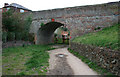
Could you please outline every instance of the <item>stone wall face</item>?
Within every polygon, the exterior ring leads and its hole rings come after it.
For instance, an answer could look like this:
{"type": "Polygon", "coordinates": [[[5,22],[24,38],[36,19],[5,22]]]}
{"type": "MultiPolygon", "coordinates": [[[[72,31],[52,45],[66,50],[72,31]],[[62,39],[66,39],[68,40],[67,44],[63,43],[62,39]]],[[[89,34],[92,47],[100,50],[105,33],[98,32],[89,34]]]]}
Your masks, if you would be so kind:
{"type": "Polygon", "coordinates": [[[74,37],[82,35],[86,33],[93,32],[95,28],[99,26],[100,27],[102,28],[110,26],[116,23],[118,23],[118,15],[119,17],[118,10],[118,6],[119,2],[113,2],[115,3],[102,4],[98,5],[94,5],[82,6],[66,8],[59,9],[45,10],[41,11],[37,11],[25,13],[25,15],[31,14],[33,16],[33,20],[30,30],[31,33],[37,33],[40,27],[40,25],[42,22],[46,24],[47,23],[51,21],[51,18],[54,18],[56,22],[59,22],[63,24],[69,29],[71,33],[71,37],[74,38],[74,37]]]}
{"type": "Polygon", "coordinates": [[[45,24],[51,22],[51,18],[54,18],[56,22],[58,22],[64,24],[64,26],[66,26],[70,31],[71,35],[72,39],[76,37],[76,36],[80,36],[87,33],[96,31],[94,29],[98,27],[101,27],[101,31],[102,29],[102,28],[110,26],[114,24],[118,23],[118,16],[120,16],[118,12],[118,8],[119,2],[115,2],[113,3],[109,3],[105,4],[95,5],[82,6],[66,8],[58,9],[47,10],[39,11],[28,12],[24,14],[25,16],[30,15],[32,15],[32,20],[33,18],[32,25],[30,27],[30,33],[34,33],[38,34],[37,33],[40,28],[40,24],[43,23],[45,24]]]}
{"type": "Polygon", "coordinates": [[[87,17],[83,17],[69,18],[66,19],[65,22],[67,24],[67,28],[70,30],[71,34],[71,35],[74,39],[74,37],[82,35],[86,33],[93,32],[95,31],[95,28],[100,27],[101,27],[102,30],[104,28],[110,26],[116,23],[118,23],[118,16],[111,15],[113,16],[97,16],[87,17]]]}
{"type": "Polygon", "coordinates": [[[96,47],[91,45],[87,45],[76,43],[71,42],[70,44],[70,48],[76,52],[79,52],[79,54],[86,57],[90,60],[96,63],[98,63],[96,64],[102,67],[115,74],[120,76],[120,51],[116,51],[109,49],[101,47],[96,47]]]}
{"type": "Polygon", "coordinates": [[[69,16],[73,17],[77,16],[84,17],[82,16],[86,17],[90,16],[88,17],[95,16],[106,16],[113,15],[114,13],[114,15],[118,14],[118,2],[115,3],[110,3],[106,4],[94,5],[83,6],[73,7],[68,8],[56,9],[47,10],[39,11],[34,11],[33,14],[34,18],[32,19],[44,19],[55,18],[56,19],[62,17],[62,18],[65,17],[71,17],[69,16]]]}

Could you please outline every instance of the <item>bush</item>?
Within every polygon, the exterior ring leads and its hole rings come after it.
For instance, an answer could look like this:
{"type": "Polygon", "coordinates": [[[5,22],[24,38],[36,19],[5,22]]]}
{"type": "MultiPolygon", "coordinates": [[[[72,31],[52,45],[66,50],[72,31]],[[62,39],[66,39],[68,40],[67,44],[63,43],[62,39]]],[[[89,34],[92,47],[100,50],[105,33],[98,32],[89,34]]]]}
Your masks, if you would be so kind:
{"type": "Polygon", "coordinates": [[[7,32],[3,32],[2,35],[2,39],[3,43],[7,42],[7,32]]]}
{"type": "Polygon", "coordinates": [[[100,30],[101,28],[102,27],[98,27],[93,30],[100,30]]]}
{"type": "Polygon", "coordinates": [[[3,28],[2,27],[3,31],[6,31],[8,33],[3,33],[3,38],[1,39],[5,42],[7,41],[20,40],[29,41],[30,38],[32,41],[33,37],[28,37],[30,36],[29,31],[29,30],[32,20],[31,16],[29,16],[24,19],[22,18],[22,14],[20,13],[14,12],[11,10],[10,10],[6,12],[3,12],[2,22],[3,28]]]}
{"type": "Polygon", "coordinates": [[[58,34],[57,35],[55,32],[54,37],[57,37],[58,34]]]}
{"type": "Polygon", "coordinates": [[[30,36],[28,37],[30,42],[33,42],[34,40],[34,35],[32,33],[28,35],[30,36]]]}
{"type": "Polygon", "coordinates": [[[41,27],[45,25],[44,24],[43,21],[40,25],[41,27]]]}
{"type": "Polygon", "coordinates": [[[16,33],[16,37],[15,35],[16,40],[21,40],[22,38],[22,33],[16,33]]]}
{"type": "Polygon", "coordinates": [[[7,32],[7,39],[8,41],[12,41],[15,40],[15,33],[11,32],[7,32]]]}

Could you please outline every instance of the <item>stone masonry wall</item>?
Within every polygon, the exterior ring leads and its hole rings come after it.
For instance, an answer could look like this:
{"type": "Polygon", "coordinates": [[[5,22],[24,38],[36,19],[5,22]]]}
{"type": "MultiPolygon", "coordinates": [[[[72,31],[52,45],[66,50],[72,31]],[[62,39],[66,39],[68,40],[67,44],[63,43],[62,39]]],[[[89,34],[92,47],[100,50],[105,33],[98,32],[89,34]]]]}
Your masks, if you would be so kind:
{"type": "Polygon", "coordinates": [[[111,26],[114,24],[118,23],[118,16],[117,16],[111,15],[113,16],[97,16],[87,17],[83,17],[69,18],[66,19],[65,22],[67,24],[67,28],[70,30],[72,38],[73,37],[74,39],[74,37],[82,35],[90,32],[94,32],[95,30],[95,28],[100,27],[101,27],[101,30],[106,27],[111,26]]]}
{"type": "Polygon", "coordinates": [[[34,11],[32,12],[34,17],[33,19],[35,20],[36,19],[44,20],[45,19],[55,18],[55,19],[59,18],[63,18],[70,17],[70,18],[78,16],[82,17],[86,17],[99,16],[104,16],[117,15],[118,13],[118,3],[120,2],[116,2],[112,3],[103,4],[95,5],[90,5],[84,6],[72,7],[57,9],[46,10],[38,11],[34,11]]]}
{"type": "Polygon", "coordinates": [[[80,36],[87,33],[92,32],[94,32],[96,27],[101,27],[101,30],[106,27],[111,26],[117,23],[118,23],[118,16],[120,16],[120,14],[118,12],[118,7],[120,2],[115,2],[111,3],[95,5],[81,6],[76,7],[72,7],[57,9],[46,10],[40,11],[38,11],[28,12],[22,15],[26,16],[31,15],[33,20],[31,25],[30,28],[30,33],[36,33],[36,35],[41,26],[39,25],[42,23],[46,24],[47,23],[51,22],[51,18],[54,18],[56,22],[58,22],[64,24],[64,26],[66,26],[70,31],[71,37],[72,37],[71,39],[75,38],[76,36],[80,36]]]}
{"type": "Polygon", "coordinates": [[[119,17],[118,8],[119,2],[114,2],[112,3],[103,4],[95,5],[81,6],[75,7],[63,8],[59,9],[55,9],[39,11],[35,11],[26,13],[23,15],[32,15],[33,20],[30,30],[31,33],[37,33],[38,29],[39,30],[41,22],[42,23],[43,21],[43,23],[47,23],[51,21],[51,18],[54,18],[56,22],[59,22],[63,24],[70,30],[72,38],[76,37],[89,32],[93,32],[96,27],[100,26],[102,28],[113,25],[114,23],[118,23],[118,15],[119,17]]]}
{"type": "Polygon", "coordinates": [[[90,60],[96,63],[98,63],[96,64],[106,69],[116,75],[119,75],[120,77],[120,51],[117,51],[106,48],[93,46],[91,45],[86,45],[78,43],[75,43],[71,42],[70,44],[70,48],[76,52],[79,52],[79,54],[86,57],[90,60]]]}

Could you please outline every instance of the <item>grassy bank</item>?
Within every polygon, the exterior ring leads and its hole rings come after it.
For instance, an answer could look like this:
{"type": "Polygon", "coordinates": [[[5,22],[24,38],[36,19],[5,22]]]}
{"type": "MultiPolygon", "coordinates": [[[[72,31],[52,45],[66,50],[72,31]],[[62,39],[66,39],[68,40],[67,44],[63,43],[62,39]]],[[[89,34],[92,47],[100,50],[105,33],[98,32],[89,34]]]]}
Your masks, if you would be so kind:
{"type": "Polygon", "coordinates": [[[75,42],[85,44],[89,44],[97,46],[110,48],[115,50],[119,49],[118,44],[119,44],[118,41],[118,27],[120,24],[115,25],[110,27],[105,28],[101,31],[95,33],[91,33],[78,37],[73,40],[73,42],[75,42]]]}
{"type": "Polygon", "coordinates": [[[90,61],[89,59],[85,57],[80,55],[79,53],[74,51],[69,48],[68,47],[69,52],[73,54],[77,57],[79,58],[85,63],[92,69],[98,73],[98,74],[103,75],[107,75],[103,77],[119,77],[117,76],[116,76],[109,72],[105,69],[99,66],[94,62],[90,61]]]}
{"type": "Polygon", "coordinates": [[[3,68],[3,75],[45,75],[47,71],[47,69],[49,65],[48,61],[49,57],[49,56],[48,52],[45,51],[53,49],[46,45],[30,45],[32,46],[18,47],[14,47],[3,49],[2,60],[3,66],[2,70],[3,68]]]}

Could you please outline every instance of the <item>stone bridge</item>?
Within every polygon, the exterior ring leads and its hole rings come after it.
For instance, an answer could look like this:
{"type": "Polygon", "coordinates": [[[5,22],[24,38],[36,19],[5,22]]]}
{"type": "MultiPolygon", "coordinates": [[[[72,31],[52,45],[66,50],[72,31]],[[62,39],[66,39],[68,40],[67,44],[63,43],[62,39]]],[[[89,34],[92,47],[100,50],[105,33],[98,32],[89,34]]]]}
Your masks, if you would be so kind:
{"type": "Polygon", "coordinates": [[[32,16],[33,22],[32,20],[32,24],[30,28],[30,33],[35,33],[37,35],[37,39],[36,44],[46,44],[51,43],[54,41],[52,40],[54,31],[59,27],[64,25],[65,26],[69,29],[71,37],[73,37],[70,39],[74,39],[72,38],[91,32],[95,32],[95,30],[97,27],[101,27],[101,29],[105,27],[111,26],[112,25],[118,23],[118,15],[119,17],[118,8],[119,2],[113,2],[111,3],[95,5],[82,6],[66,8],[58,9],[47,10],[39,11],[35,11],[27,13],[24,14],[28,16],[28,14],[32,16]],[[42,23],[46,24],[42,27],[39,25],[42,23]],[[51,22],[51,19],[55,19],[55,22],[51,22]]]}

